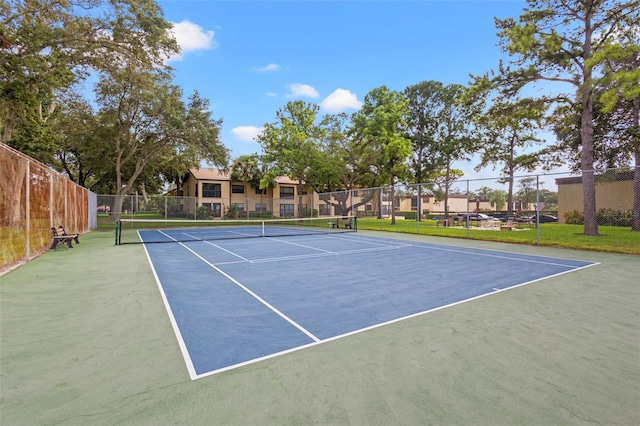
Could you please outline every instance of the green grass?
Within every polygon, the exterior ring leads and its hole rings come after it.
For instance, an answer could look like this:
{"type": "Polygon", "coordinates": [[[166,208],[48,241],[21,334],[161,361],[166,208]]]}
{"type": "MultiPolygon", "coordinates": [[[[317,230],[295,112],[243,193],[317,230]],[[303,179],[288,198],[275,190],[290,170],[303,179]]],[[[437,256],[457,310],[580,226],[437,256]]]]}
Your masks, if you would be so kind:
{"type": "MultiPolygon", "coordinates": [[[[583,235],[583,226],[552,223],[540,224],[540,245],[545,246],[628,254],[640,255],[640,232],[633,232],[627,227],[600,226],[599,231],[601,235],[597,237],[583,235]]],[[[473,226],[469,229],[454,226],[446,228],[436,226],[436,222],[432,220],[424,220],[419,223],[413,220],[396,219],[396,224],[392,225],[390,219],[358,218],[358,228],[364,230],[373,230],[467,239],[534,245],[538,244],[538,231],[529,225],[515,225],[520,227],[513,231],[504,231],[488,230],[473,226]]],[[[112,217],[106,214],[99,214],[98,219],[98,230],[114,231],[114,225],[112,217]]],[[[126,216],[138,219],[163,219],[158,213],[142,213],[126,216]]]]}
{"type": "MultiPolygon", "coordinates": [[[[540,245],[544,246],[640,255],[640,232],[633,232],[627,227],[600,226],[599,231],[601,235],[596,237],[583,235],[583,225],[572,225],[552,223],[540,224],[540,245]]],[[[390,224],[392,219],[358,218],[358,229],[367,230],[374,230],[457,238],[534,245],[538,244],[538,233],[536,229],[527,227],[512,231],[502,231],[482,229],[474,226],[469,229],[462,227],[437,227],[435,221],[425,220],[419,223],[413,220],[397,219],[395,225],[390,224]]]]}

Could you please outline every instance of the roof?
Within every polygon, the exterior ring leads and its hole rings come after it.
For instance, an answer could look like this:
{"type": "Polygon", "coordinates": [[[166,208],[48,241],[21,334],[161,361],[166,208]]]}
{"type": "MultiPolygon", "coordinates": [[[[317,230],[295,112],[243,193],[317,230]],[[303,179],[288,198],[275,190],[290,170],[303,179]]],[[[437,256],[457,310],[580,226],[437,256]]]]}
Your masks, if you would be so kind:
{"type": "Polygon", "coordinates": [[[218,180],[230,181],[231,179],[229,173],[224,173],[220,170],[207,168],[192,168],[188,171],[198,180],[218,180]]]}
{"type": "MultiPolygon", "coordinates": [[[[596,175],[596,182],[602,183],[607,182],[621,181],[625,181],[634,180],[634,171],[623,171],[625,172],[620,172],[613,175],[596,175]]],[[[556,185],[577,184],[582,184],[582,176],[575,176],[574,177],[560,178],[556,178],[556,185]]]]}
{"type": "MultiPolygon", "coordinates": [[[[191,168],[189,170],[196,180],[204,180],[227,181],[231,181],[231,177],[230,173],[225,173],[217,169],[205,168],[191,168]]],[[[298,182],[289,178],[285,176],[280,176],[275,179],[278,184],[297,184],[298,182]]]]}

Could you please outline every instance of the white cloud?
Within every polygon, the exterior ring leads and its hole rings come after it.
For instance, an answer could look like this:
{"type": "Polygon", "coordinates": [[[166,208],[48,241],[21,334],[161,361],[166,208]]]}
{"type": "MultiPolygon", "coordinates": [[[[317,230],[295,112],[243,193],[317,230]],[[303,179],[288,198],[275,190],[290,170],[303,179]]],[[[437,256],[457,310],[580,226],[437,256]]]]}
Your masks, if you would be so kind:
{"type": "Polygon", "coordinates": [[[326,97],[320,104],[321,110],[331,113],[341,112],[347,109],[358,109],[362,106],[362,102],[358,100],[356,95],[348,90],[339,88],[326,97]]]}
{"type": "Polygon", "coordinates": [[[255,71],[262,73],[271,72],[276,72],[281,70],[282,68],[280,65],[272,63],[260,68],[256,68],[255,71]]]}
{"type": "Polygon", "coordinates": [[[267,92],[266,95],[268,97],[272,97],[277,98],[278,96],[278,94],[273,92],[267,92]]]}
{"type": "Polygon", "coordinates": [[[231,132],[239,141],[244,142],[255,142],[256,137],[261,133],[263,129],[262,127],[248,126],[240,126],[232,129],[231,132]]]}
{"type": "Polygon", "coordinates": [[[303,84],[295,83],[290,85],[290,92],[286,97],[292,98],[301,97],[318,98],[319,94],[316,89],[309,85],[303,84]]]}
{"type": "Polygon", "coordinates": [[[174,23],[172,28],[170,31],[175,38],[182,51],[178,54],[173,56],[168,60],[181,60],[184,54],[195,51],[216,48],[218,45],[214,38],[215,32],[211,30],[205,30],[200,26],[189,21],[186,20],[178,23],[174,23]]]}

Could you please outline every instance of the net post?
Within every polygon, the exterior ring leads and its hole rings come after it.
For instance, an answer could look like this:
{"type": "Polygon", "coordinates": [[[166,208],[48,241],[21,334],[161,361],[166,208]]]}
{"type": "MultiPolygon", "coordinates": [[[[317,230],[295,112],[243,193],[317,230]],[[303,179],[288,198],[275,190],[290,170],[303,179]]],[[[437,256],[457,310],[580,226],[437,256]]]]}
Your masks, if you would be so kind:
{"type": "Polygon", "coordinates": [[[264,219],[261,223],[261,236],[264,237],[266,236],[265,231],[265,222],[264,219]]]}
{"type": "Polygon", "coordinates": [[[120,220],[118,219],[114,222],[115,230],[115,245],[120,245],[120,220]]]}
{"type": "Polygon", "coordinates": [[[357,216],[354,216],[353,219],[353,231],[356,232],[357,232],[357,216]]]}

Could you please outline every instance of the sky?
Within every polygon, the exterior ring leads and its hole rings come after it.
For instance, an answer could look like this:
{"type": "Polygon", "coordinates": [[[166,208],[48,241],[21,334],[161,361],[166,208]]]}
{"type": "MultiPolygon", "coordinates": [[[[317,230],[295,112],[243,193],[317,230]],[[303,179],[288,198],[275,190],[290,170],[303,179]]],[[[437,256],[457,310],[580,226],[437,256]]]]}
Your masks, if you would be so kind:
{"type": "MultiPolygon", "coordinates": [[[[186,97],[196,90],[210,101],[213,118],[222,120],[221,142],[230,149],[232,159],[244,154],[261,153],[261,147],[254,139],[264,124],[275,121],[277,111],[293,100],[302,100],[319,104],[321,114],[343,112],[350,114],[358,110],[367,92],[384,85],[397,92],[423,81],[434,80],[446,84],[469,84],[470,74],[479,75],[497,68],[499,58],[506,58],[498,46],[494,18],[519,17],[526,2],[518,0],[476,0],[350,1],[258,0],[250,1],[192,0],[158,0],[166,19],[174,24],[174,34],[183,51],[168,61],[175,70],[175,83],[182,87],[186,97]]],[[[480,174],[473,172],[474,161],[457,164],[467,178],[499,175],[490,168],[480,174]]]]}

